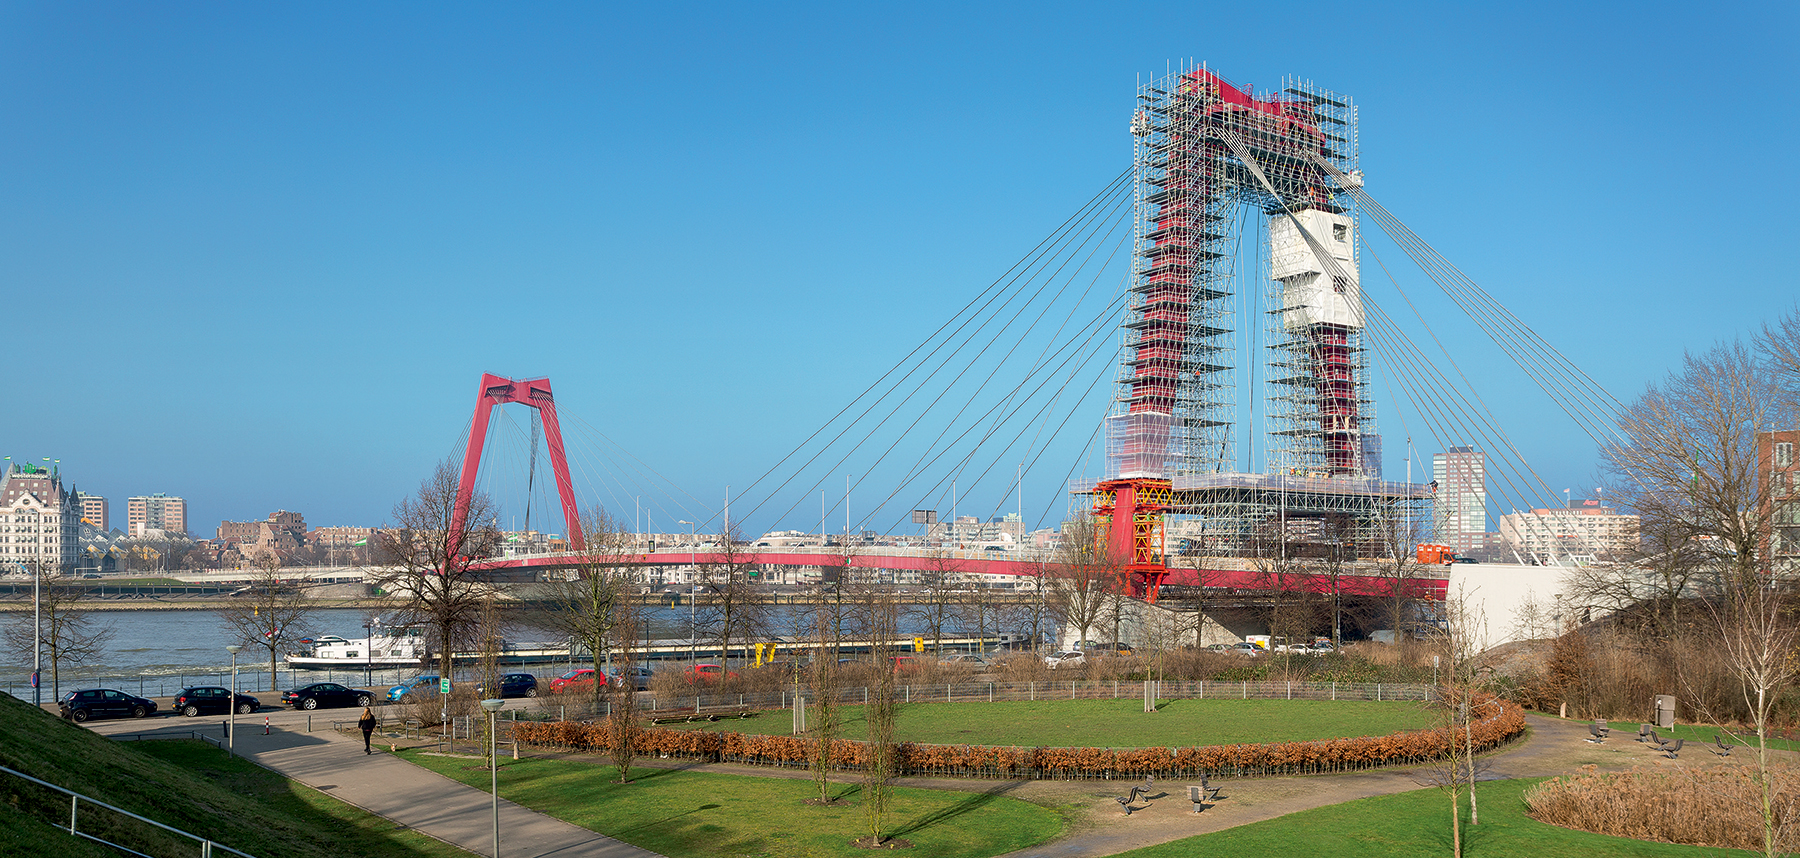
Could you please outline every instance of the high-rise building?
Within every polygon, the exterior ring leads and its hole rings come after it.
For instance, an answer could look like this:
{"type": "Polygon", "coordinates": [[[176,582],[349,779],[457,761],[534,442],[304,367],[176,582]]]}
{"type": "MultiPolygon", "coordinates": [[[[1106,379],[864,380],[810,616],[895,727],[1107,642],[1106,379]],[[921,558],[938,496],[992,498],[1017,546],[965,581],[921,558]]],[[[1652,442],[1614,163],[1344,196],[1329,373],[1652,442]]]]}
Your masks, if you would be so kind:
{"type": "Polygon", "coordinates": [[[1437,540],[1459,553],[1475,553],[1483,548],[1487,529],[1485,477],[1485,454],[1469,446],[1458,446],[1433,456],[1433,477],[1436,495],[1435,525],[1437,540]]]}
{"type": "Polygon", "coordinates": [[[153,495],[128,498],[128,535],[141,536],[147,530],[158,530],[178,534],[186,534],[186,505],[184,499],[159,493],[153,495]]]}
{"type": "Polygon", "coordinates": [[[1629,560],[1636,551],[1639,541],[1640,520],[1638,516],[1618,514],[1614,509],[1600,505],[1599,499],[1575,499],[1564,509],[1535,509],[1501,516],[1499,533],[1505,550],[1516,553],[1522,559],[1548,565],[1561,562],[1564,558],[1589,559],[1601,562],[1618,562],[1629,560]]]}
{"type": "Polygon", "coordinates": [[[74,491],[63,489],[60,477],[54,470],[28,464],[9,464],[0,478],[0,567],[7,571],[33,566],[46,570],[72,569],[78,551],[81,508],[74,491]]]}
{"type": "Polygon", "coordinates": [[[109,516],[109,503],[104,497],[84,492],[75,492],[81,506],[81,519],[97,530],[103,533],[109,530],[110,525],[109,516]]]}
{"type": "Polygon", "coordinates": [[[1766,482],[1764,519],[1767,523],[1759,541],[1766,562],[1763,571],[1783,575],[1800,574],[1800,429],[1756,433],[1757,456],[1766,482]]]}

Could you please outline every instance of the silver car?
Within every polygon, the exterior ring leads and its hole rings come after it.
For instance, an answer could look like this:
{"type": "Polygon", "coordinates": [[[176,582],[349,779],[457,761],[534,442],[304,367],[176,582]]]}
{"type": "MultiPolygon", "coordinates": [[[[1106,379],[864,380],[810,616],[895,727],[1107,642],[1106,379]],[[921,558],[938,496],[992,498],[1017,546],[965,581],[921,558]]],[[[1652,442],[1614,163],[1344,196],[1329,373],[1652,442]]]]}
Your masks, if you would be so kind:
{"type": "Polygon", "coordinates": [[[1079,650],[1067,650],[1050,653],[1045,659],[1045,665],[1050,669],[1055,670],[1062,666],[1086,666],[1086,653],[1079,650]]]}

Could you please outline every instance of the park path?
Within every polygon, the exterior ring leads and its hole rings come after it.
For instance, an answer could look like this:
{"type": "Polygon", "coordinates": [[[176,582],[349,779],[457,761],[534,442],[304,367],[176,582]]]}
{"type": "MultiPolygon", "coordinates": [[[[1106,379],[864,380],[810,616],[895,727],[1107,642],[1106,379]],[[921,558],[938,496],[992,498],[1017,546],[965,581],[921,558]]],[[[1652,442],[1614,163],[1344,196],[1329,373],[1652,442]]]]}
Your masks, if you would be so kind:
{"type": "MultiPolygon", "coordinates": [[[[355,806],[478,855],[492,855],[494,818],[491,795],[417,766],[384,751],[364,755],[359,735],[347,736],[323,724],[315,731],[295,713],[275,712],[270,718],[278,725],[267,734],[252,718],[240,719],[235,752],[263,766],[355,806]]],[[[502,854],[512,858],[663,858],[657,853],[636,847],[502,799],[499,803],[502,854]]],[[[135,720],[88,722],[96,732],[111,735],[134,734],[153,739],[160,733],[186,738],[194,728],[210,726],[206,720],[162,719],[148,722],[135,720]]],[[[481,765],[480,758],[470,757],[470,765],[481,765]]]]}

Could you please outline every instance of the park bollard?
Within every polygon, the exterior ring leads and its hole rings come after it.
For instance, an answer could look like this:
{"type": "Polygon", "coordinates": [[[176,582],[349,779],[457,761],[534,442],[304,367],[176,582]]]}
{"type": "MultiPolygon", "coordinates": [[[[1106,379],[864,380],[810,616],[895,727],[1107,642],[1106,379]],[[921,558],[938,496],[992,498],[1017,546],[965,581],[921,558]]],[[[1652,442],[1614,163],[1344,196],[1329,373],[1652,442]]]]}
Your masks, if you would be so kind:
{"type": "Polygon", "coordinates": [[[308,713],[307,720],[307,732],[310,733],[313,731],[312,720],[312,715],[308,713]]]}
{"type": "Polygon", "coordinates": [[[222,737],[228,740],[230,739],[230,726],[229,722],[221,722],[222,737]]]}
{"type": "Polygon", "coordinates": [[[270,735],[270,721],[269,716],[265,716],[265,725],[264,735],[270,735]]]}

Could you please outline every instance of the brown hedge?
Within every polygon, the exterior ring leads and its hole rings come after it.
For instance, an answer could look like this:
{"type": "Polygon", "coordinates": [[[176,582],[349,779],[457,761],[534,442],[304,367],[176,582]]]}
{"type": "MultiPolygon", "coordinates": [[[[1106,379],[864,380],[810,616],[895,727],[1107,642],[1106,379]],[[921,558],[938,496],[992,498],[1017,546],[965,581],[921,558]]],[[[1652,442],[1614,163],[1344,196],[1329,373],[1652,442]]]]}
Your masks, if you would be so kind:
{"type": "MultiPolygon", "coordinates": [[[[1189,778],[1202,774],[1245,775],[1310,774],[1424,762],[1446,756],[1451,741],[1462,741],[1461,732],[1438,728],[1379,736],[1295,742],[1168,748],[1039,748],[901,743],[894,748],[896,774],[1043,779],[1096,779],[1146,776],[1189,778]]],[[[811,738],[648,728],[639,734],[639,749],[644,756],[804,768],[816,752],[816,742],[811,738]]],[[[611,748],[605,723],[567,722],[518,722],[511,727],[519,742],[548,748],[599,752],[611,748]]],[[[1480,697],[1473,701],[1478,711],[1491,701],[1500,712],[1470,726],[1477,751],[1499,746],[1522,733],[1526,727],[1522,708],[1497,698],[1480,697]]],[[[868,745],[849,739],[833,742],[833,766],[845,770],[862,770],[868,763],[868,745]]]]}

